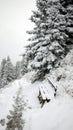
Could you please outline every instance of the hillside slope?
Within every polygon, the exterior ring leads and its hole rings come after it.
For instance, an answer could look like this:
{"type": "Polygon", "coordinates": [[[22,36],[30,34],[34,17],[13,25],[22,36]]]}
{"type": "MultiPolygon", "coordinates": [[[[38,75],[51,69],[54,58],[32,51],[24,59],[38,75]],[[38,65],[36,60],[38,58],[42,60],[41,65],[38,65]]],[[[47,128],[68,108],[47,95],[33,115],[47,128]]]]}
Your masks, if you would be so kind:
{"type": "Polygon", "coordinates": [[[71,50],[71,51],[62,62],[59,68],[58,69],[54,69],[49,75],[47,75],[45,80],[40,82],[38,81],[32,84],[30,79],[33,75],[33,73],[26,74],[25,76],[20,79],[15,81],[7,86],[3,89],[0,90],[0,120],[5,118],[5,122],[3,127],[0,122],[0,130],[6,130],[8,120],[7,117],[10,113],[10,110],[13,110],[13,106],[15,99],[15,98],[17,95],[18,90],[21,88],[22,92],[21,91],[21,95],[26,105],[25,104],[24,109],[22,117],[25,121],[23,130],[73,130],[73,91],[73,85],[72,87],[73,81],[73,60],[72,62],[73,56],[73,50],[71,50]],[[51,96],[52,97],[50,102],[49,103],[45,103],[45,104],[41,109],[41,106],[38,99],[39,90],[39,86],[43,85],[41,86],[45,86],[45,85],[49,87],[49,92],[51,96]],[[49,84],[47,81],[47,78],[49,78],[56,87],[57,85],[57,93],[56,97],[53,97],[53,91],[51,91],[49,84]]]}

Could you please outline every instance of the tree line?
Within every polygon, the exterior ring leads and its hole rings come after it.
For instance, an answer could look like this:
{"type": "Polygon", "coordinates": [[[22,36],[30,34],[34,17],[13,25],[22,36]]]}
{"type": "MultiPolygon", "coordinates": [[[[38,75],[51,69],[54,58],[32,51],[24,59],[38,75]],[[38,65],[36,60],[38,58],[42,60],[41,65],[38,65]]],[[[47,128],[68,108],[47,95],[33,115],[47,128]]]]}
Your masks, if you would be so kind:
{"type": "Polygon", "coordinates": [[[21,76],[30,71],[35,71],[34,80],[43,79],[47,73],[48,73],[54,68],[55,68],[59,67],[60,63],[61,60],[65,57],[72,47],[73,43],[73,1],[71,0],[36,0],[36,7],[37,7],[35,11],[32,11],[32,15],[30,18],[31,22],[35,23],[34,24],[34,26],[33,30],[29,31],[26,32],[30,35],[31,35],[29,39],[28,38],[29,43],[30,44],[25,47],[26,49],[23,55],[22,54],[22,59],[19,63],[18,61],[15,66],[12,63],[9,57],[6,58],[8,59],[3,59],[1,63],[0,70],[0,87],[2,87],[6,85],[10,82],[16,79],[21,76]]]}
{"type": "Polygon", "coordinates": [[[29,40],[29,44],[30,45],[26,46],[26,50],[24,54],[23,55],[23,59],[27,61],[27,69],[28,71],[32,71],[34,70],[36,72],[35,77],[37,79],[43,79],[46,74],[50,72],[53,68],[59,67],[60,63],[60,62],[68,53],[72,47],[73,43],[73,1],[71,0],[37,0],[36,3],[36,5],[37,9],[35,10],[30,18],[31,22],[35,23],[34,24],[34,26],[33,30],[29,31],[26,32],[30,35],[32,36],[27,40],[29,40]]]}
{"type": "Polygon", "coordinates": [[[4,87],[6,85],[12,81],[18,78],[19,78],[20,74],[20,62],[17,62],[15,66],[13,65],[9,56],[8,56],[6,60],[6,58],[2,60],[0,67],[0,88],[4,87]]]}

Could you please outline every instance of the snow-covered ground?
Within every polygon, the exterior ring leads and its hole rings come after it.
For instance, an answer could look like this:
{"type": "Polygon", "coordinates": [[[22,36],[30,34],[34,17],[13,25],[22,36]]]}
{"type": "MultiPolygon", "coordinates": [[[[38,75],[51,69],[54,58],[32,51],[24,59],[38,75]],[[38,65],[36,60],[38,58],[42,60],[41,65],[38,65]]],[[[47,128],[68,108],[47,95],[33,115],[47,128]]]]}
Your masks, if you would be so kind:
{"type": "MultiPolygon", "coordinates": [[[[7,115],[11,112],[9,111],[14,109],[13,108],[14,100],[17,94],[17,90],[18,92],[19,88],[22,88],[22,93],[21,93],[24,100],[25,103],[26,101],[26,105],[23,113],[23,117],[25,121],[24,129],[22,130],[73,130],[73,96],[72,98],[73,90],[73,65],[72,61],[73,57],[73,52],[71,51],[63,61],[58,69],[55,70],[55,68],[49,75],[45,76],[50,79],[55,86],[57,86],[57,93],[56,97],[53,96],[53,92],[46,78],[43,82],[38,81],[32,84],[30,78],[32,75],[33,77],[32,73],[27,74],[22,78],[18,80],[15,81],[7,86],[3,89],[0,90],[0,120],[4,118],[7,123],[7,115]],[[45,104],[41,109],[41,106],[38,99],[39,89],[40,86],[48,86],[51,100],[49,103],[45,103],[45,104]],[[59,81],[58,78],[58,77],[60,77],[59,81]]],[[[1,123],[0,126],[0,130],[5,130],[6,126],[6,123],[5,124],[5,126],[1,126],[1,123]]]]}

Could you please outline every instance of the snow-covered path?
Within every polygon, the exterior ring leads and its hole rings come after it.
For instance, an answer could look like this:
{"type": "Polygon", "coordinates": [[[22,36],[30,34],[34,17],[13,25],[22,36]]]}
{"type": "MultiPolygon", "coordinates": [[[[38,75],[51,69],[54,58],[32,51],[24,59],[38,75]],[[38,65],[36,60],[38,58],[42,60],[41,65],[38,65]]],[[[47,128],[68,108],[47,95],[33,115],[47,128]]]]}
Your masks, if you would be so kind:
{"type": "MultiPolygon", "coordinates": [[[[26,102],[25,110],[23,114],[24,118],[26,117],[26,123],[27,127],[29,127],[29,123],[28,125],[31,115],[31,111],[36,109],[41,107],[40,106],[37,96],[38,94],[38,88],[36,83],[34,88],[34,85],[31,84],[31,82],[27,82],[26,80],[22,78],[22,79],[14,81],[14,82],[4,88],[5,89],[0,90],[0,120],[3,119],[5,119],[6,121],[7,116],[9,113],[9,111],[13,109],[14,100],[16,96],[17,92],[19,88],[22,88],[22,94],[24,101],[25,102],[26,102]]],[[[5,127],[2,127],[0,124],[0,130],[5,130],[5,127]]]]}
{"type": "MultiPolygon", "coordinates": [[[[33,85],[28,79],[28,82],[24,76],[22,79],[14,81],[14,82],[4,88],[5,89],[0,90],[0,119],[4,119],[7,120],[7,115],[9,114],[9,110],[12,110],[13,108],[14,100],[16,96],[17,92],[19,88],[22,88],[22,94],[23,98],[26,103],[25,109],[23,113],[23,118],[25,121],[25,123],[24,130],[73,130],[73,98],[69,95],[65,93],[62,92],[62,95],[57,95],[57,97],[56,98],[52,98],[51,102],[45,104],[43,108],[41,108],[38,100],[39,86],[44,85],[42,86],[46,86],[48,85],[46,80],[42,82],[35,82],[33,85]]],[[[1,126],[0,124],[0,130],[5,130],[5,127],[7,126],[1,126]]],[[[52,90],[51,92],[49,87],[49,90],[53,95],[52,90]]]]}

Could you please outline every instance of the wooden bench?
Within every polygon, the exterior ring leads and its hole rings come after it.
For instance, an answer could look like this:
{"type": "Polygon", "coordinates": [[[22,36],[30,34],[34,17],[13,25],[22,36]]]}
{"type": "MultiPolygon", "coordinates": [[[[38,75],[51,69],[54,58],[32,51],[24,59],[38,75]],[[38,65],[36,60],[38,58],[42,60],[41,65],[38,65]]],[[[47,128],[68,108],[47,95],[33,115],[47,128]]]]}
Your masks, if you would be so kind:
{"type": "Polygon", "coordinates": [[[55,86],[47,77],[47,81],[45,81],[49,83],[45,84],[42,84],[39,88],[39,93],[38,98],[40,102],[41,106],[42,108],[45,103],[46,102],[50,102],[50,100],[54,97],[56,97],[57,90],[57,86],[56,88],[55,86]]]}
{"type": "Polygon", "coordinates": [[[42,108],[45,103],[46,102],[50,102],[51,98],[50,100],[49,93],[46,87],[42,86],[40,86],[39,89],[39,93],[38,98],[40,102],[42,108]]]}

